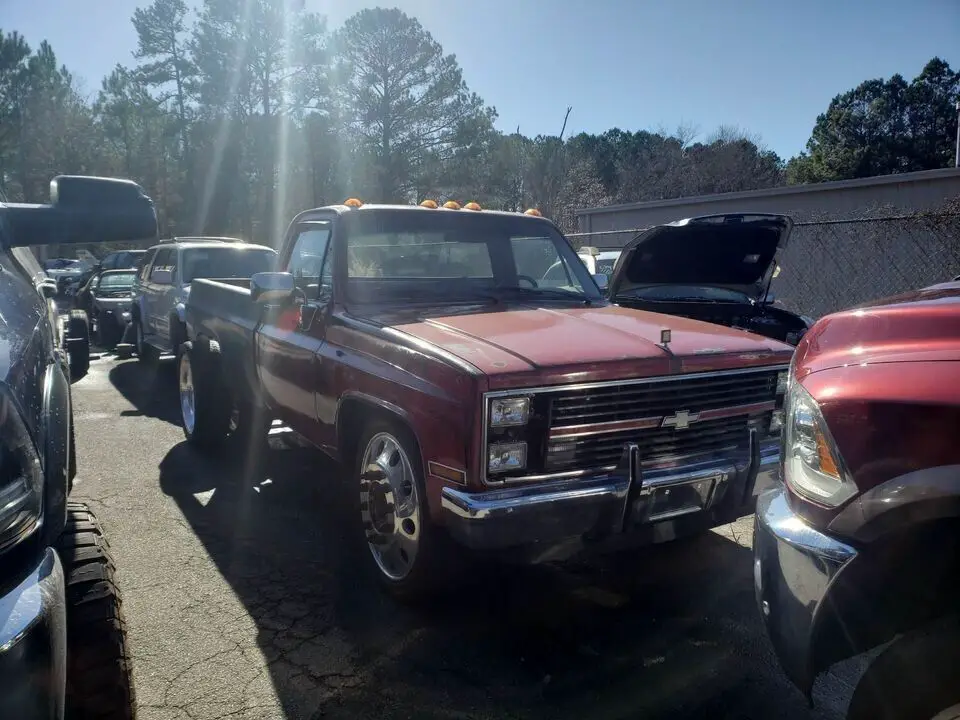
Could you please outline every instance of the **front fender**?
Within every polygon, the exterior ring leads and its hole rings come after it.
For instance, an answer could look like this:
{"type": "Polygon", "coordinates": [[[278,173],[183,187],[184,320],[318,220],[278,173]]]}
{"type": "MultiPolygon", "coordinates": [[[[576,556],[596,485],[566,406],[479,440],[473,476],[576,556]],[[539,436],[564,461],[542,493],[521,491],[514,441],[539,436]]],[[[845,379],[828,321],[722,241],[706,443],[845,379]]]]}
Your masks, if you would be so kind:
{"type": "Polygon", "coordinates": [[[43,406],[41,418],[41,446],[39,450],[44,463],[44,533],[47,544],[52,544],[66,525],[66,504],[70,480],[70,430],[72,422],[72,412],[71,391],[68,377],[60,363],[52,363],[47,366],[43,383],[43,406]]]}

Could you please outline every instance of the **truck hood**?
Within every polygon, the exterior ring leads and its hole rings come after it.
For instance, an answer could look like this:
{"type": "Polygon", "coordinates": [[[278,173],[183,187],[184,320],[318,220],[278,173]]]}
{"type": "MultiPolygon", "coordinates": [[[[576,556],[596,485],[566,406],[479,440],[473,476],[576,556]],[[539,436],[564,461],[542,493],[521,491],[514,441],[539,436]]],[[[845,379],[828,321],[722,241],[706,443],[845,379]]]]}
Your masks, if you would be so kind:
{"type": "Polygon", "coordinates": [[[607,304],[595,307],[555,308],[534,307],[458,314],[422,315],[412,322],[390,322],[391,329],[440,348],[471,364],[487,375],[501,375],[549,369],[560,370],[586,382],[598,366],[621,363],[626,377],[760,365],[789,360],[793,347],[742,331],[688,319],[629,309],[607,304]],[[671,338],[666,350],[660,346],[661,331],[670,329],[671,338]]]}
{"type": "Polygon", "coordinates": [[[938,285],[880,300],[852,309],[826,316],[817,322],[807,333],[797,349],[795,365],[798,380],[814,372],[840,367],[880,363],[935,361],[960,361],[960,281],[938,285]]]}
{"type": "Polygon", "coordinates": [[[619,293],[642,287],[657,285],[683,285],[723,287],[741,292],[754,299],[761,297],[775,269],[777,251],[787,243],[794,222],[787,216],[764,214],[726,214],[687,219],[646,229],[626,245],[610,277],[609,296],[614,299],[619,293]]]}

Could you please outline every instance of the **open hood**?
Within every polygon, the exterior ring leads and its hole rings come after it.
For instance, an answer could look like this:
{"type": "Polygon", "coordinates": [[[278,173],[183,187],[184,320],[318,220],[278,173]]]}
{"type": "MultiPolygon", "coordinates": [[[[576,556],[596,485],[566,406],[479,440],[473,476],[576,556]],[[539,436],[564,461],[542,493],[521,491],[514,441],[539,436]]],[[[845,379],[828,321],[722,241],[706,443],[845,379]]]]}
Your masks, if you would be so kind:
{"type": "Polygon", "coordinates": [[[660,285],[708,286],[726,288],[744,293],[757,301],[761,298],[775,270],[777,250],[785,245],[793,226],[792,220],[787,215],[749,214],[715,215],[687,219],[646,229],[626,245],[610,277],[609,296],[614,302],[617,295],[638,288],[660,285]]]}

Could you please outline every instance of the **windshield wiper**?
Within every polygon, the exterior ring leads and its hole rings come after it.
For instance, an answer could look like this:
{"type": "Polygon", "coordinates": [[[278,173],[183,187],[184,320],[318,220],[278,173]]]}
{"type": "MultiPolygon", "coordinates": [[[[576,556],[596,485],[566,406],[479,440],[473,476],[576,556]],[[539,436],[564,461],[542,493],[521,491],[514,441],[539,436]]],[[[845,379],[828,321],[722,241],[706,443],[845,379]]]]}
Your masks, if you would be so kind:
{"type": "Polygon", "coordinates": [[[494,289],[497,292],[503,292],[526,296],[541,298],[572,300],[588,305],[592,305],[592,300],[584,294],[579,292],[555,288],[532,288],[516,286],[500,286],[494,289]]]}

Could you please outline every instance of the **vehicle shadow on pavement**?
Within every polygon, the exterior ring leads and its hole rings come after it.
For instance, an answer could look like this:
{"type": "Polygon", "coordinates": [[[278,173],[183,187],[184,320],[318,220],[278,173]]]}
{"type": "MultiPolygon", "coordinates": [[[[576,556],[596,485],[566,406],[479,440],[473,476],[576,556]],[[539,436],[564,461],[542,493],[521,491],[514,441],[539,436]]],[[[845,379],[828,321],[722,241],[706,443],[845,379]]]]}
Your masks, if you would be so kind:
{"type": "Polygon", "coordinates": [[[160,465],[161,490],[172,498],[258,627],[258,641],[288,718],[728,718],[832,718],[831,713],[812,715],[805,701],[781,674],[760,627],[753,600],[751,550],[717,533],[602,560],[529,568],[479,566],[472,582],[458,593],[427,608],[408,608],[385,597],[368,576],[361,549],[347,539],[352,536],[337,467],[309,449],[272,450],[258,463],[231,463],[199,457],[185,442],[171,449],[160,465]]]}
{"type": "Polygon", "coordinates": [[[155,418],[171,424],[179,425],[181,421],[175,363],[165,360],[146,364],[133,360],[114,364],[109,373],[109,380],[125,399],[137,409],[120,412],[122,416],[143,416],[155,418]]]}

